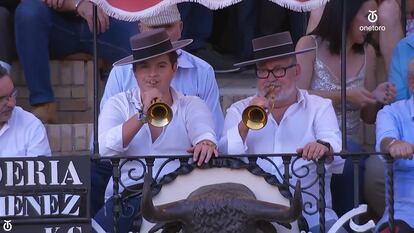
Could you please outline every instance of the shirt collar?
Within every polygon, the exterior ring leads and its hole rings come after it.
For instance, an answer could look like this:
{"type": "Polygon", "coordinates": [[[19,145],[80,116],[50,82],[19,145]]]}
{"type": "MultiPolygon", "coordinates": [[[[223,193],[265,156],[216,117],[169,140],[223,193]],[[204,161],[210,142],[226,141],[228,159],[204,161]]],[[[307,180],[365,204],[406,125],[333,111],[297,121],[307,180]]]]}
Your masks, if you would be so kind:
{"type": "Polygon", "coordinates": [[[304,93],[307,91],[301,90],[297,88],[297,102],[298,104],[303,102],[305,100],[304,93]]]}
{"type": "Polygon", "coordinates": [[[183,68],[194,68],[194,66],[190,60],[187,58],[189,57],[187,52],[184,51],[180,49],[178,51],[177,49],[178,58],[177,63],[178,67],[183,68]]]}
{"type": "Polygon", "coordinates": [[[407,39],[407,44],[408,44],[412,47],[414,48],[414,35],[410,35],[407,39]]]}
{"type": "Polygon", "coordinates": [[[7,123],[3,125],[3,126],[0,130],[0,138],[7,130],[8,128],[9,130],[10,126],[8,122],[7,123]]]}
{"type": "Polygon", "coordinates": [[[4,124],[2,128],[0,128],[0,138],[10,127],[11,121],[13,117],[15,110],[16,109],[13,109],[12,114],[9,120],[4,124]]]}

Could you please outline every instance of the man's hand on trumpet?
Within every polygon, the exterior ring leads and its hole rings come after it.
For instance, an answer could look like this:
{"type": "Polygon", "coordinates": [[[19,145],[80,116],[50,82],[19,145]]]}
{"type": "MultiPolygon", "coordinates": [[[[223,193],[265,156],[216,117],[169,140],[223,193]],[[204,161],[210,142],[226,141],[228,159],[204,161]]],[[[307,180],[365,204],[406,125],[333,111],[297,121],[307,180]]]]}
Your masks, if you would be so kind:
{"type": "Polygon", "coordinates": [[[249,106],[255,105],[261,107],[266,110],[269,108],[269,102],[270,102],[266,97],[258,96],[253,98],[252,98],[249,104],[249,106]]]}
{"type": "Polygon", "coordinates": [[[143,109],[144,113],[147,113],[149,107],[153,104],[155,99],[156,99],[159,101],[163,102],[162,94],[159,90],[155,88],[151,88],[151,89],[141,93],[141,97],[143,106],[143,109]]]}

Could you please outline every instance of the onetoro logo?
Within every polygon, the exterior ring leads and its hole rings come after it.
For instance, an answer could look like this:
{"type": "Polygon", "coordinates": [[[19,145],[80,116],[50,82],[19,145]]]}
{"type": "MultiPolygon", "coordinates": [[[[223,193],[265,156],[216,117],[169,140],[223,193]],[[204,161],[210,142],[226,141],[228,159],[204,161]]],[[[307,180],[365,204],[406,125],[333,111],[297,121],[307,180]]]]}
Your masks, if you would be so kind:
{"type": "Polygon", "coordinates": [[[370,10],[369,9],[370,14],[369,12],[368,18],[369,22],[374,23],[378,20],[378,15],[376,14],[377,10],[372,11],[370,10]]]}
{"type": "MultiPolygon", "coordinates": [[[[377,25],[372,25],[368,26],[360,26],[359,29],[361,31],[369,31],[367,32],[374,31],[385,31],[386,29],[386,27],[385,26],[377,25]]],[[[377,10],[369,10],[369,14],[368,14],[367,18],[370,23],[376,23],[378,19],[377,10]]]]}
{"type": "Polygon", "coordinates": [[[11,231],[13,226],[12,227],[11,220],[5,220],[4,219],[3,230],[7,232],[11,231]]]}

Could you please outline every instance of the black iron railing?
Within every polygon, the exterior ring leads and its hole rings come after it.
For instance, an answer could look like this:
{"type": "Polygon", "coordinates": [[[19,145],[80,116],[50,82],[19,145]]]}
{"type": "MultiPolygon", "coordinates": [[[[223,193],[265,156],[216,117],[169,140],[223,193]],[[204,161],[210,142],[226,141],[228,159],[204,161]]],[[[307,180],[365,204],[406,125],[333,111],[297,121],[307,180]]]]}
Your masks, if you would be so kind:
{"type": "MultiPolygon", "coordinates": [[[[232,158],[237,159],[248,158],[248,164],[255,163],[258,157],[269,162],[277,172],[276,176],[280,178],[279,182],[293,189],[296,185],[289,181],[294,177],[299,179],[307,176],[312,168],[308,167],[312,164],[316,166],[316,172],[317,176],[310,185],[302,187],[302,194],[307,195],[315,199],[316,209],[312,203],[303,202],[303,209],[305,213],[310,215],[319,214],[320,233],[328,232],[325,228],[325,209],[326,205],[325,200],[325,160],[321,159],[308,165],[302,165],[298,168],[294,166],[300,158],[297,154],[269,154],[261,155],[248,154],[244,155],[232,155],[231,157],[223,156],[220,158],[232,158]],[[283,171],[273,162],[272,157],[281,157],[283,161],[283,171]],[[316,184],[319,186],[319,196],[306,190],[316,184]]],[[[127,171],[128,177],[138,183],[143,181],[145,172],[152,174],[155,180],[159,181],[162,170],[169,163],[176,160],[180,161],[181,166],[188,165],[188,161],[192,157],[188,155],[178,155],[176,156],[152,156],[148,157],[122,156],[116,156],[108,158],[97,158],[111,161],[113,168],[113,178],[114,204],[113,209],[114,215],[114,232],[119,232],[118,227],[119,219],[123,211],[121,196],[118,188],[122,187],[129,192],[129,197],[142,195],[141,190],[128,187],[121,181],[121,171],[126,164],[133,162],[138,166],[142,166],[142,174],[132,175],[132,171],[127,171]],[[154,159],[166,159],[157,171],[153,171],[154,159]]],[[[386,155],[387,168],[386,191],[388,193],[386,202],[390,208],[388,208],[389,214],[389,223],[390,229],[394,229],[394,212],[393,205],[394,201],[393,194],[393,159],[386,155]]],[[[357,153],[337,153],[333,156],[340,156],[344,158],[352,157],[353,161],[353,165],[357,167],[354,170],[354,200],[358,200],[355,204],[355,206],[359,205],[359,174],[359,169],[360,159],[365,156],[374,155],[381,155],[381,153],[373,152],[359,152],[357,153]]]]}

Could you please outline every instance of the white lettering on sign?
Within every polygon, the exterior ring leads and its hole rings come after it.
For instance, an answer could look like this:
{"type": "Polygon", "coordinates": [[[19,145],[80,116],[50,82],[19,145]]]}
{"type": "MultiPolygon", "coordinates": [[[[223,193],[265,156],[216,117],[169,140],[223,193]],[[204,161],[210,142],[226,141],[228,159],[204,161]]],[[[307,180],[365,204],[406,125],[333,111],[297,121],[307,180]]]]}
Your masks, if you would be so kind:
{"type": "Polygon", "coordinates": [[[65,195],[65,199],[66,207],[63,209],[62,214],[67,215],[71,215],[78,216],[79,214],[79,204],[80,196],[76,195],[65,195]],[[78,204],[78,205],[75,204],[79,203],[78,204]],[[74,210],[75,209],[77,210],[74,210]]]}
{"type": "Polygon", "coordinates": [[[66,173],[62,182],[61,181],[61,185],[67,185],[67,181],[69,180],[73,182],[71,183],[74,185],[80,185],[83,183],[80,180],[76,170],[72,162],[71,160],[66,171],[66,173]]]}
{"type": "Polygon", "coordinates": [[[63,229],[60,227],[48,227],[44,228],[44,233],[82,233],[82,227],[76,226],[74,227],[70,227],[70,228],[66,230],[67,229],[63,229]]]}
{"type": "Polygon", "coordinates": [[[26,196],[0,196],[0,217],[15,216],[24,216],[28,217],[37,216],[56,216],[60,215],[65,216],[80,216],[81,195],[65,194],[60,195],[54,194],[52,195],[26,196]]]}
{"type": "Polygon", "coordinates": [[[45,233],[57,233],[60,228],[61,227],[47,227],[49,228],[45,228],[45,233]]]}
{"type": "Polygon", "coordinates": [[[6,187],[11,187],[31,185],[40,185],[44,186],[55,185],[84,185],[80,178],[77,170],[72,161],[66,164],[63,164],[64,168],[62,169],[62,164],[59,164],[60,161],[56,160],[50,160],[46,164],[42,161],[5,161],[4,171],[0,170],[0,183],[4,177],[6,187]],[[63,174],[63,178],[58,179],[60,177],[59,171],[63,174]]]}

